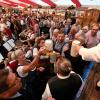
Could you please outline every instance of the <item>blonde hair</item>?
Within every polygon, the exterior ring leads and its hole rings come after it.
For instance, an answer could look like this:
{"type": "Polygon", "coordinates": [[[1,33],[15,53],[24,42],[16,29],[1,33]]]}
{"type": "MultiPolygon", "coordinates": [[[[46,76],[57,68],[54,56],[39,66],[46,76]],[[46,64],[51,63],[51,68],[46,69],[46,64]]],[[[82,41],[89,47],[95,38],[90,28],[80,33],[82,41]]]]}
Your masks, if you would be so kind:
{"type": "Polygon", "coordinates": [[[19,49],[16,49],[18,50],[13,51],[11,55],[11,59],[13,60],[17,60],[19,53],[23,50],[19,49]]]}

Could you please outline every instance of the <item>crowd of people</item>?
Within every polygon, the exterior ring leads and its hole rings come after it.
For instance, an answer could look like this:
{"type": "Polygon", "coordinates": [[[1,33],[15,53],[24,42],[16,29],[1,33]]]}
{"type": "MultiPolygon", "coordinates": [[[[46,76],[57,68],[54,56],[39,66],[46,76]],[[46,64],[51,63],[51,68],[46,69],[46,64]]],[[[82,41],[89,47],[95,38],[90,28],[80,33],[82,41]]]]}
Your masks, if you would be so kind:
{"type": "Polygon", "coordinates": [[[68,100],[66,99],[71,100],[75,99],[75,95],[76,95],[83,82],[82,77],[84,68],[89,64],[89,61],[93,61],[100,62],[99,51],[95,48],[99,48],[100,36],[100,24],[96,23],[94,23],[91,25],[82,26],[80,23],[80,19],[75,17],[68,16],[67,18],[61,18],[57,16],[56,17],[56,13],[53,15],[54,14],[48,15],[45,13],[41,13],[37,11],[34,12],[26,14],[21,13],[23,12],[18,13],[10,12],[10,15],[5,12],[0,15],[0,56],[2,55],[3,58],[0,57],[0,100],[68,100]],[[77,52],[80,54],[76,56],[78,57],[72,57],[70,53],[73,40],[77,40],[80,41],[81,46],[77,46],[77,52]],[[9,51],[2,45],[10,39],[14,39],[15,47],[11,48],[13,49],[9,51]],[[53,44],[53,49],[49,51],[49,50],[46,49],[45,44],[46,40],[51,40],[53,44]],[[56,56],[56,61],[52,62],[51,61],[52,57],[51,57],[54,52],[55,52],[56,56]]]}

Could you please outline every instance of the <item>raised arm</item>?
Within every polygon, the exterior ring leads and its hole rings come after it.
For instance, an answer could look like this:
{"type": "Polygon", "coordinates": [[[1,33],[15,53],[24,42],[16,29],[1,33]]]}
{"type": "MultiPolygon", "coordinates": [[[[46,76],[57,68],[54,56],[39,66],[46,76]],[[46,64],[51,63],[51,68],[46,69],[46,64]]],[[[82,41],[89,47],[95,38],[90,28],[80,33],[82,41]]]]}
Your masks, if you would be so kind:
{"type": "Polygon", "coordinates": [[[100,42],[97,46],[93,47],[88,49],[89,48],[79,47],[78,48],[79,55],[81,55],[83,60],[92,61],[100,62],[100,42]]]}

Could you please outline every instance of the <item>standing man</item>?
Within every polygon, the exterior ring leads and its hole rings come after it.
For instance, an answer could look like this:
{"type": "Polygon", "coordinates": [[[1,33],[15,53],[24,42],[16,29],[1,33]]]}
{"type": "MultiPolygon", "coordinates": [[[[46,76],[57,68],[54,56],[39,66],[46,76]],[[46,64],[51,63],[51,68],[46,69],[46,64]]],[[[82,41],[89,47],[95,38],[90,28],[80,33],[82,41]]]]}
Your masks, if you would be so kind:
{"type": "Polygon", "coordinates": [[[55,65],[54,69],[57,75],[50,79],[47,83],[46,88],[42,96],[42,100],[47,100],[47,98],[51,96],[52,97],[56,99],[54,100],[73,100],[74,97],[78,91],[82,83],[82,80],[80,76],[71,70],[71,65],[70,61],[62,57],[60,58],[59,58],[55,64],[55,65]]]}

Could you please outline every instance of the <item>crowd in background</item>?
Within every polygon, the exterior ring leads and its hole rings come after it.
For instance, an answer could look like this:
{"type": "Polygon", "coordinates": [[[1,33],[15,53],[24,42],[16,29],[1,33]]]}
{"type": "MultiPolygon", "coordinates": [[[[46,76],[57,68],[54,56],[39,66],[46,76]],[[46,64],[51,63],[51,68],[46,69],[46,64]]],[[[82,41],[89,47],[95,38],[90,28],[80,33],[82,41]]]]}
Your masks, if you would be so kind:
{"type": "Polygon", "coordinates": [[[77,40],[80,41],[81,45],[85,47],[90,48],[95,46],[99,44],[100,40],[100,24],[98,23],[94,23],[90,26],[82,26],[80,23],[80,19],[75,17],[72,17],[72,15],[61,18],[57,17],[55,13],[55,15],[48,15],[45,13],[41,13],[37,11],[38,12],[34,12],[27,14],[19,13],[17,14],[13,12],[9,15],[6,13],[0,15],[0,53],[3,57],[4,59],[0,61],[0,100],[6,99],[7,100],[45,100],[50,99],[48,98],[52,96],[55,100],[72,100],[75,96],[75,95],[78,91],[82,83],[83,82],[81,76],[82,78],[84,68],[89,64],[89,62],[82,60],[82,57],[78,55],[77,57],[72,57],[70,54],[71,45],[73,40],[77,40]],[[57,58],[55,62],[50,62],[50,54],[47,55],[47,51],[45,49],[45,41],[49,39],[53,41],[53,49],[57,54],[57,58]],[[2,45],[10,39],[14,39],[15,46],[11,51],[7,51],[7,49],[2,45]]]}

